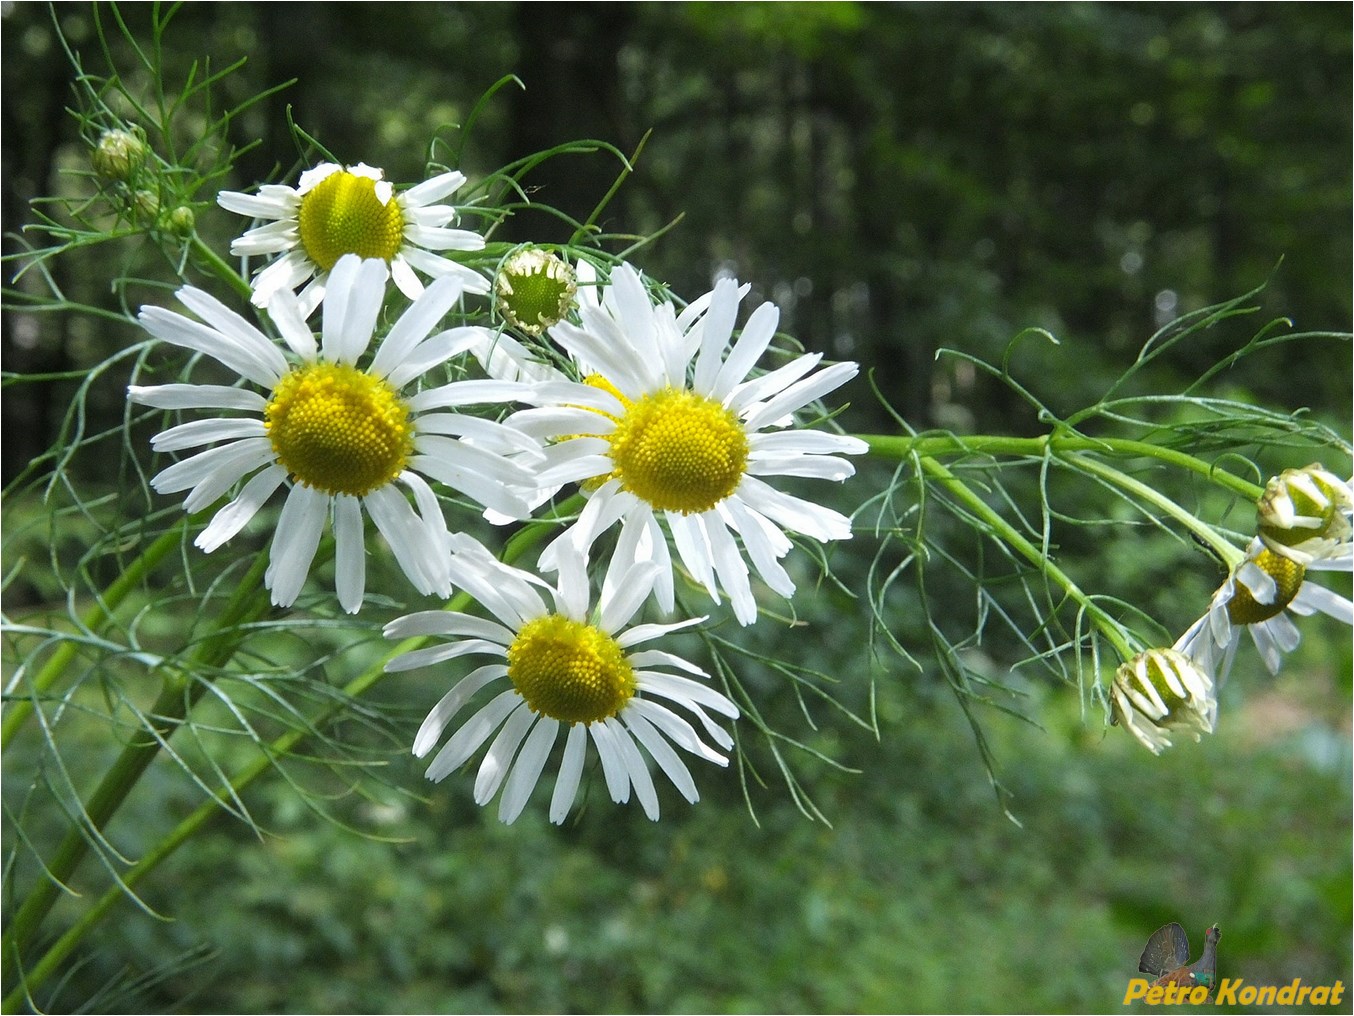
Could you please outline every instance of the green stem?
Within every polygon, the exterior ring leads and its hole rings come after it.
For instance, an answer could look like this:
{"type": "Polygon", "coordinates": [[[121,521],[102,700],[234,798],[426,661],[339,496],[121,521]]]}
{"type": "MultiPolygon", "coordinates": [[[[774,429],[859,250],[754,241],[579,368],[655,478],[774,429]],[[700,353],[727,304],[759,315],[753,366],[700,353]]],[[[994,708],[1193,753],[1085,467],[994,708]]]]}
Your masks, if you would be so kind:
{"type": "MultiPolygon", "coordinates": [[[[94,632],[107,620],[133,589],[137,588],[153,568],[172,550],[180,544],[183,532],[189,521],[188,515],[155,540],[101,595],[79,622],[83,631],[94,632]]],[[[33,711],[36,700],[60,678],[79,650],[79,642],[69,640],[62,643],[29,683],[28,697],[14,699],[0,727],[0,746],[7,750],[12,739],[33,711]]]]}
{"type": "Polygon", "coordinates": [[[936,480],[938,484],[975,516],[991,527],[994,533],[1063,589],[1069,597],[1085,610],[1105,637],[1117,650],[1123,660],[1129,660],[1135,654],[1121,628],[1056,565],[1052,562],[1044,552],[1010,524],[941,463],[928,456],[919,456],[918,460],[923,471],[936,480]]]}
{"type": "Polygon", "coordinates": [[[192,246],[195,253],[217,277],[233,288],[237,294],[248,300],[252,297],[253,292],[249,282],[236,271],[194,233],[192,240],[192,246]]]}
{"type": "Polygon", "coordinates": [[[1170,515],[1208,545],[1229,567],[1238,563],[1244,555],[1213,528],[1200,520],[1192,513],[1153,488],[1097,460],[1081,455],[1066,455],[1060,460],[1071,467],[1091,474],[1132,492],[1144,501],[1154,504],[1170,515]]]}
{"type": "MultiPolygon", "coordinates": [[[[154,848],[128,869],[118,884],[109,888],[77,922],[54,942],[34,965],[23,973],[22,980],[0,1001],[0,1013],[16,1013],[27,997],[52,975],[88,932],[105,917],[125,895],[211,820],[227,812],[219,806],[240,793],[274,767],[276,758],[285,757],[313,729],[333,718],[344,706],[344,701],[362,695],[385,676],[384,664],[396,656],[424,645],[428,639],[421,637],[407,640],[393,647],[382,660],[345,685],[343,697],[317,714],[305,727],[299,727],[278,736],[257,759],[242,770],[223,788],[188,815],[154,848]]],[[[576,496],[563,504],[550,516],[527,525],[510,539],[502,556],[505,562],[512,563],[541,541],[552,528],[551,519],[574,512],[582,499],[576,496]]],[[[447,610],[461,610],[470,603],[470,597],[462,591],[447,604],[447,610]]],[[[13,983],[7,974],[6,983],[13,983]]],[[[12,955],[7,947],[6,956],[12,955]]]]}
{"type": "Polygon", "coordinates": [[[942,434],[910,436],[886,435],[859,435],[870,447],[871,455],[891,460],[904,460],[915,454],[930,457],[973,454],[1003,455],[1043,458],[1050,454],[1090,451],[1125,457],[1149,457],[1198,474],[1248,500],[1257,500],[1263,494],[1263,488],[1201,459],[1177,450],[1135,440],[1111,438],[1093,438],[1072,434],[1053,434],[1040,437],[1024,438],[984,435],[964,436],[942,434]]]}
{"type": "MultiPolygon", "coordinates": [[[[207,686],[204,680],[189,682],[178,673],[169,673],[161,693],[147,715],[151,725],[148,735],[134,738],[111,765],[81,813],[79,822],[66,833],[50,863],[5,929],[0,944],[5,983],[13,983],[21,967],[20,958],[70,876],[90,848],[91,838],[102,830],[159,752],[163,743],[181,723],[207,686]]],[[[237,628],[243,622],[261,615],[267,609],[268,597],[261,583],[268,556],[260,554],[223,610],[212,633],[199,646],[183,669],[190,673],[217,667],[229,660],[243,635],[237,628]]]]}

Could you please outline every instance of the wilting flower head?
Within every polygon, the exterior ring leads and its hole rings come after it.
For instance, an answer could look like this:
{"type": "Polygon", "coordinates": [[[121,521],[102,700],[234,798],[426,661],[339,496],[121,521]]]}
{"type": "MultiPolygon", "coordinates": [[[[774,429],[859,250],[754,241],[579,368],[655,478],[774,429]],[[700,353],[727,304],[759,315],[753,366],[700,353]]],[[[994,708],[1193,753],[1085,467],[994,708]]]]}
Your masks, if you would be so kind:
{"type": "Polygon", "coordinates": [[[487,293],[489,283],[477,271],[430,252],[440,250],[481,250],[485,240],[475,232],[447,227],[456,214],[451,206],[434,203],[456,191],[466,180],[462,173],[454,171],[441,174],[397,194],[380,169],[361,164],[347,168],[327,162],[302,174],[298,186],[264,185],[256,196],[233,191],[218,194],[218,203],[229,211],[271,221],[250,230],[232,244],[232,255],[282,255],[255,275],[253,303],[265,307],[274,292],[295,289],[309,282],[301,297],[307,312],[319,302],[329,272],[344,254],[387,262],[392,280],[406,297],[414,300],[424,289],[414,269],[431,278],[456,277],[465,293],[487,293]]]}
{"type": "Polygon", "coordinates": [[[1270,674],[1278,674],[1284,652],[1292,652],[1300,642],[1300,634],[1289,614],[1304,616],[1319,612],[1354,626],[1354,603],[1329,589],[1306,580],[1308,570],[1351,571],[1350,556],[1314,559],[1305,566],[1287,556],[1279,555],[1256,538],[1213,597],[1208,611],[1185,632],[1173,647],[1187,655],[1222,683],[1229,672],[1244,629],[1248,630],[1270,674]]]}
{"type": "MultiPolygon", "coordinates": [[[[653,303],[637,271],[621,264],[598,297],[594,286],[581,288],[580,325],[561,322],[548,333],[572,358],[585,383],[544,380],[525,399],[541,407],[517,413],[506,422],[554,444],[546,450],[552,465],[537,475],[538,499],[565,483],[579,483],[590,498],[576,523],[543,552],[539,565],[552,571],[560,543],[570,539],[584,554],[601,534],[619,522],[622,528],[616,552],[633,560],[649,558],[661,564],[655,592],[665,611],[674,606],[672,563],[664,526],[688,572],[718,601],[721,589],[728,594],[739,622],[749,625],[758,615],[744,554],[762,580],[779,595],[790,597],[796,586],[779,561],[792,547],[787,530],[824,542],[850,538],[850,521],[840,513],[775,489],[764,477],[790,476],[842,481],[855,471],[840,455],[862,453],[868,446],[854,437],[795,427],[794,414],[856,375],[856,363],[839,363],[815,372],[820,354],[797,356],[766,374],[749,376],[774,338],[779,311],[769,302],[756,308],[736,340],[731,337],[744,289],[727,279],[679,313],[671,303],[653,303]]],[[[514,358],[514,344],[498,344],[479,354],[490,370],[515,379],[563,378],[542,363],[514,358]]]]}
{"type": "Polygon", "coordinates": [[[498,311],[510,325],[530,335],[537,335],[563,320],[576,303],[577,283],[574,270],[556,254],[539,248],[525,248],[515,252],[506,259],[496,275],[494,289],[498,311]]]}
{"type": "Polygon", "coordinates": [[[1202,733],[1212,733],[1215,726],[1217,703],[1213,679],[1190,658],[1174,649],[1151,649],[1139,654],[1118,668],[1111,690],[1116,719],[1122,721],[1139,742],[1157,755],[1172,743],[1167,731],[1178,730],[1192,734],[1196,742],[1202,733]]]}
{"type": "Polygon", "coordinates": [[[1270,479],[1257,505],[1258,535],[1268,549],[1305,566],[1316,560],[1350,554],[1352,529],[1350,515],[1354,508],[1354,493],[1350,483],[1327,471],[1317,463],[1300,469],[1289,469],[1270,479]]]}
{"type": "Polygon", "coordinates": [[[440,410],[510,397],[510,387],[498,382],[456,382],[406,395],[405,387],[483,338],[479,328],[456,328],[428,335],[461,295],[461,278],[452,276],[431,285],[392,326],[368,364],[358,367],[371,342],[386,289],[385,264],[348,255],[336,264],[323,304],[322,335],[318,344],[295,294],[278,291],[267,308],[292,356],[247,321],[201,290],[186,286],[177,296],[202,322],[156,306],[143,307],[139,320],[155,338],[213,357],[258,388],[184,384],[129,388],[132,401],[162,409],[215,409],[244,414],[182,423],[155,436],[152,446],[162,453],[213,445],[163,470],[150,481],[160,494],[189,490],[184,510],[200,512],[248,477],[235,499],[219,510],[194,543],[210,553],[237,534],[281,486],[288,490],[276,529],[265,579],[275,605],[291,605],[302,587],[326,523],[332,523],[336,545],[336,586],[341,605],[350,613],[360,609],[365,587],[364,511],[371,517],[413,585],[423,594],[450,595],[449,535],[440,504],[424,477],[443,482],[502,514],[524,517],[529,510],[511,489],[532,479],[528,467],[536,445],[519,433],[487,420],[440,410]]]}
{"type": "Polygon", "coordinates": [[[612,562],[594,611],[585,560],[571,549],[561,554],[558,587],[551,589],[535,576],[501,563],[467,537],[453,537],[460,583],[496,620],[456,612],[426,611],[400,618],[385,627],[387,637],[433,636],[443,644],[398,655],[385,668],[392,672],[437,665],[466,655],[486,655],[498,658],[461,678],[430,712],[414,739],[413,755],[422,758],[435,746],[450,723],[480,689],[506,682],[507,686],[482,705],[446,742],[427,769],[427,778],[438,782],[462,766],[498,730],[477,772],[474,800],[483,806],[501,789],[499,819],[510,824],[521,813],[562,732],[566,737],[549,810],[551,822],[562,823],[576,796],[590,739],[595,747],[610,796],[616,803],[628,802],[632,788],[649,818],[659,818],[658,797],[643,750],[689,802],[699,799],[694,780],[673,746],[723,767],[728,758],[706,745],[681,709],[698,721],[707,736],[726,751],[734,741],[705,711],[736,719],[739,709],[721,693],[688,675],[709,679],[699,667],[666,651],[635,648],[700,620],[626,627],[649,594],[656,568],[651,562],[612,562]]]}

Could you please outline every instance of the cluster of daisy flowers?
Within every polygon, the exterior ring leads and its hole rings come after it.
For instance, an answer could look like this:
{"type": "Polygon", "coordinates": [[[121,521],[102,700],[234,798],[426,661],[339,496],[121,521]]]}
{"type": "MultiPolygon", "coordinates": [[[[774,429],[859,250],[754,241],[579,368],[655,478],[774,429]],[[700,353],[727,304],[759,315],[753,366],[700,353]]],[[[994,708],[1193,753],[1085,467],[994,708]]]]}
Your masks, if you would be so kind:
{"type": "Polygon", "coordinates": [[[1171,745],[1170,731],[1184,731],[1198,740],[1203,733],[1213,733],[1217,714],[1217,690],[1228,677],[1239,646],[1247,633],[1271,675],[1279,672],[1283,654],[1297,648],[1301,637],[1293,618],[1322,613],[1354,627],[1354,602],[1306,578],[1309,571],[1351,571],[1354,567],[1354,481],[1343,480],[1316,463],[1303,468],[1286,470],[1271,478],[1258,502],[1256,534],[1249,546],[1229,560],[1229,575],[1211,598],[1208,610],[1168,649],[1149,649],[1120,666],[1110,687],[1115,716],[1153,754],[1171,745]]]}
{"type": "Polygon", "coordinates": [[[386,624],[387,637],[431,642],[395,655],[388,671],[444,666],[464,656],[492,658],[459,679],[432,709],[414,740],[414,755],[425,756],[450,732],[426,772],[435,781],[457,771],[486,745],[473,788],[480,805],[499,795],[499,816],[508,823],[520,815],[558,744],[563,742],[548,815],[562,823],[576,798],[590,743],[613,801],[637,798],[649,818],[660,815],[653,768],[692,803],[699,795],[680,753],[725,766],[739,709],[697,665],[651,644],[706,617],[636,622],[649,600],[668,618],[677,610],[677,567],[716,604],[726,597],[739,624],[752,624],[759,614],[754,578],[779,596],[792,597],[796,586],[782,562],[793,546],[790,535],[826,542],[851,537],[846,516],[778,488],[778,476],[846,480],[864,441],[800,424],[798,416],[857,374],[855,363],[821,366],[819,354],[797,355],[769,370],[758,369],[776,334],[778,311],[765,303],[736,327],[746,287],[727,279],[683,308],[661,299],[630,264],[615,265],[604,279],[586,259],[573,266],[542,248],[519,249],[486,278],[465,255],[484,250],[483,237],[455,226],[456,209],[443,202],[465,182],[458,171],[397,191],[377,168],[324,164],[302,174],[297,186],[265,185],[255,194],[223,192],[218,204],[256,222],[232,244],[232,254],[264,260],[253,276],[252,305],[266,313],[266,329],[194,286],[176,294],[187,312],[144,306],[140,321],[155,339],[212,359],[241,379],[237,384],[132,385],[130,400],[159,410],[207,412],[164,429],[151,442],[157,452],[185,453],[151,480],[157,493],[183,494],[190,514],[216,508],[193,542],[208,554],[228,544],[274,499],[281,499],[264,580],[276,605],[291,606],[301,596],[326,531],[332,533],[335,594],[344,612],[362,611],[373,528],[417,593],[445,601],[460,589],[483,613],[429,608],[386,624]],[[448,500],[469,501],[495,524],[527,520],[564,488],[580,490],[585,506],[541,553],[534,572],[509,566],[447,519],[448,500]],[[499,690],[454,727],[477,693],[493,685],[499,690]],[[404,301],[383,317],[393,283],[404,301]]]}

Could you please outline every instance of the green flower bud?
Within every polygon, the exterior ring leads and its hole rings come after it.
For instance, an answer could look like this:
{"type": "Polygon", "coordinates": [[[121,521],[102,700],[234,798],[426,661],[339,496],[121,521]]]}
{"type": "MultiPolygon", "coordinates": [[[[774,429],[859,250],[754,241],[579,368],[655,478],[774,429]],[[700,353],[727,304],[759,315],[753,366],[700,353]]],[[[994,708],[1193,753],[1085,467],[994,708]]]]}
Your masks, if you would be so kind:
{"type": "Polygon", "coordinates": [[[514,253],[505,260],[495,279],[495,292],[498,311],[508,323],[530,335],[537,335],[564,319],[574,305],[577,289],[576,277],[572,268],[558,256],[538,248],[527,248],[514,253]]]}
{"type": "Polygon", "coordinates": [[[195,228],[195,214],[189,206],[177,206],[165,218],[165,228],[174,235],[185,239],[193,235],[195,228]]]}
{"type": "Polygon", "coordinates": [[[1188,657],[1175,649],[1151,649],[1139,654],[1118,668],[1111,691],[1116,723],[1121,720],[1139,742],[1156,754],[1172,744],[1167,731],[1182,730],[1193,735],[1196,742],[1202,733],[1213,733],[1217,707],[1213,678],[1188,657]]]}
{"type": "Polygon", "coordinates": [[[126,130],[116,129],[105,131],[100,137],[91,156],[91,160],[94,170],[101,178],[112,181],[127,181],[144,161],[148,150],[141,134],[126,130]]]}
{"type": "Polygon", "coordinates": [[[137,190],[132,196],[131,208],[134,219],[144,224],[148,224],[156,222],[160,213],[160,202],[157,194],[149,189],[137,190]]]}

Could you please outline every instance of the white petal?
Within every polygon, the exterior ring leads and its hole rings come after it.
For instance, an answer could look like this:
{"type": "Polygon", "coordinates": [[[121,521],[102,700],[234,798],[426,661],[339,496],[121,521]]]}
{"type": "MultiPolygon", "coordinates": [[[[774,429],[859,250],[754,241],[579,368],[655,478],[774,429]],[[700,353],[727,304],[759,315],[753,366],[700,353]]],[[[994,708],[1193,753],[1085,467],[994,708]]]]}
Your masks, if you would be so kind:
{"type": "Polygon", "coordinates": [[[479,768],[474,785],[474,798],[477,804],[484,805],[495,795],[509,771],[518,747],[535,720],[535,714],[525,702],[521,701],[517,708],[509,715],[502,728],[491,744],[479,768]]]}
{"type": "Polygon", "coordinates": [[[279,465],[273,465],[256,474],[244,487],[236,498],[217,512],[209,524],[194,540],[194,544],[207,553],[211,553],[239,532],[256,514],[286,478],[286,470],[279,465]]]}
{"type": "Polygon", "coordinates": [[[431,410],[464,406],[519,401],[529,401],[535,386],[520,383],[491,380],[472,380],[455,382],[418,393],[407,401],[412,412],[421,413],[431,410]]]}
{"type": "Polygon", "coordinates": [[[581,724],[575,724],[570,727],[563,758],[552,795],[549,816],[552,823],[561,824],[567,815],[575,798],[585,758],[587,738],[587,728],[581,724]]]}
{"type": "Polygon", "coordinates": [[[152,449],[159,452],[176,451],[222,441],[244,438],[266,438],[267,431],[261,419],[208,419],[192,421],[172,427],[153,437],[151,441],[152,449]]]}
{"type": "Polygon", "coordinates": [[[420,343],[405,354],[401,363],[391,371],[387,379],[388,383],[396,389],[402,388],[411,381],[426,374],[434,368],[469,350],[475,340],[472,333],[481,330],[476,328],[456,328],[444,331],[420,343]]]}
{"type": "Polygon", "coordinates": [[[466,614],[441,610],[427,610],[405,615],[386,624],[382,632],[388,639],[401,639],[419,636],[438,635],[446,636],[455,635],[473,636],[505,647],[511,644],[515,636],[513,632],[496,622],[466,614]]]}
{"type": "Polygon", "coordinates": [[[746,470],[749,474],[761,476],[773,475],[806,477],[840,482],[854,475],[855,467],[849,461],[831,456],[805,455],[794,452],[781,455],[755,454],[749,456],[746,470]]]}
{"type": "Polygon", "coordinates": [[[423,722],[414,740],[412,752],[415,757],[422,758],[436,744],[447,724],[471,698],[474,694],[497,678],[506,677],[507,669],[501,664],[492,664],[478,668],[459,681],[433,708],[423,722]]]}
{"type": "MultiPolygon", "coordinates": [[[[248,380],[269,389],[287,372],[288,365],[280,350],[256,330],[250,341],[241,342],[234,336],[228,336],[217,329],[160,307],[145,306],[137,318],[149,333],[160,340],[210,356],[248,380]]],[[[180,299],[188,291],[180,291],[180,299]]]]}
{"type": "Polygon", "coordinates": [[[361,259],[351,253],[340,258],[330,273],[323,304],[322,351],[327,361],[354,365],[370,342],[383,299],[388,272],[385,262],[377,259],[361,259]]]}
{"type": "Polygon", "coordinates": [[[233,212],[254,218],[271,219],[294,218],[299,210],[299,196],[296,190],[290,187],[275,184],[262,186],[256,196],[239,192],[223,191],[218,193],[217,202],[219,206],[233,212]]]}
{"type": "Polygon", "coordinates": [[[287,289],[279,289],[270,296],[267,302],[268,313],[289,347],[306,362],[313,363],[318,357],[318,347],[304,308],[294,293],[287,289]]]}
{"type": "Polygon", "coordinates": [[[448,741],[435,757],[426,772],[426,778],[435,782],[440,781],[463,764],[523,700],[514,689],[508,689],[499,694],[471,717],[448,741]]]}
{"type": "Polygon", "coordinates": [[[716,511],[711,510],[700,516],[701,524],[706,531],[711,549],[712,560],[722,588],[727,592],[736,617],[742,625],[748,625],[756,621],[758,614],[756,603],[751,590],[748,569],[730,532],[716,511]]]}
{"type": "Polygon", "coordinates": [[[822,358],[822,354],[812,353],[798,357],[781,367],[736,386],[726,401],[726,406],[737,414],[745,409],[783,390],[815,368],[822,358]]]}
{"type": "Polygon", "coordinates": [[[851,362],[832,364],[812,376],[796,383],[749,412],[744,418],[744,426],[749,430],[756,430],[800,409],[855,377],[859,370],[858,364],[851,362]]]}
{"type": "Polygon", "coordinates": [[[699,394],[708,395],[712,392],[730,339],[739,304],[738,283],[734,280],[725,278],[716,283],[709,310],[700,323],[701,334],[692,387],[699,394]]]}
{"type": "MultiPolygon", "coordinates": [[[[432,330],[462,295],[463,287],[459,280],[449,278],[436,281],[400,316],[383,341],[370,366],[369,373],[384,378],[401,363],[404,359],[432,330]]],[[[487,329],[474,329],[476,333],[487,332],[487,329]]],[[[392,382],[396,388],[403,387],[392,382]]]]}
{"type": "Polygon", "coordinates": [[[444,570],[440,564],[442,548],[430,542],[424,522],[412,509],[405,498],[392,486],[388,485],[372,491],[363,498],[363,504],[409,580],[420,593],[431,595],[445,589],[444,570]]]}
{"type": "Polygon", "coordinates": [[[721,602],[715,578],[712,553],[705,528],[700,524],[697,516],[686,516],[669,512],[665,516],[680,558],[696,582],[704,586],[716,603],[721,602]]]}
{"type": "Polygon", "coordinates": [[[560,724],[553,718],[542,716],[532,730],[523,747],[504,788],[500,802],[499,815],[501,821],[510,824],[520,815],[538,780],[555,742],[560,724]]]}
{"type": "Polygon", "coordinates": [[[322,533],[330,499],[329,495],[297,483],[291,489],[280,515],[270,551],[270,560],[265,576],[265,585],[272,591],[272,602],[278,606],[291,606],[304,583],[322,533]]]}
{"type": "Polygon", "coordinates": [[[640,561],[633,564],[618,575],[614,586],[604,585],[602,594],[599,600],[600,626],[602,630],[609,633],[617,631],[624,627],[649,597],[660,567],[652,561],[640,561]]]}
{"type": "Polygon", "coordinates": [[[722,694],[709,686],[681,676],[645,670],[636,672],[637,686],[644,690],[671,700],[685,706],[691,703],[703,705],[729,718],[737,718],[739,712],[736,706],[722,694]]]}
{"type": "Polygon", "coordinates": [[[1296,613],[1310,614],[1315,611],[1319,611],[1345,624],[1354,626],[1354,603],[1329,589],[1310,582],[1304,582],[1289,607],[1296,613]]]}
{"type": "Polygon", "coordinates": [[[615,736],[611,730],[604,722],[591,723],[587,728],[598,750],[608,790],[612,800],[617,803],[627,803],[630,795],[630,779],[624,758],[615,742],[615,736]]]}
{"type": "Polygon", "coordinates": [[[778,491],[755,477],[745,474],[734,496],[743,498],[749,506],[790,532],[798,532],[823,542],[851,539],[851,524],[848,518],[833,510],[778,491]]]}
{"type": "Polygon", "coordinates": [[[621,715],[632,734],[645,748],[685,799],[695,804],[699,799],[699,795],[689,771],[658,730],[641,714],[627,708],[621,715]]]}
{"type": "Polygon", "coordinates": [[[432,204],[451,194],[461,187],[466,181],[464,174],[458,171],[450,171],[435,176],[402,192],[398,198],[401,205],[410,208],[418,208],[432,204]]]}
{"type": "Polygon", "coordinates": [[[862,454],[869,450],[869,444],[855,437],[808,429],[794,429],[786,431],[760,432],[749,436],[750,453],[755,457],[763,454],[778,455],[794,453],[809,455],[862,454]]]}
{"type": "Polygon", "coordinates": [[[711,387],[709,397],[721,403],[747,376],[765,351],[774,336],[780,313],[774,304],[764,302],[753,313],[720,369],[711,387]]]}
{"type": "Polygon", "coordinates": [[[335,574],[336,590],[340,604],[347,613],[356,613],[361,607],[365,591],[365,546],[363,536],[363,521],[359,499],[346,494],[339,494],[334,497],[335,574]]]}
{"type": "Polygon", "coordinates": [[[620,754],[638,798],[648,818],[653,821],[658,821],[660,812],[655,788],[645,762],[628,730],[613,717],[602,721],[613,735],[613,742],[620,754]]]}
{"type": "Polygon", "coordinates": [[[128,386],[128,397],[135,403],[161,409],[230,409],[261,412],[267,407],[267,399],[254,391],[221,385],[169,384],[157,386],[128,386]]]}

